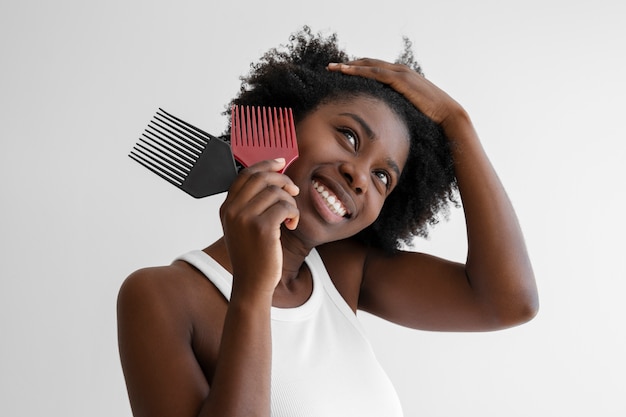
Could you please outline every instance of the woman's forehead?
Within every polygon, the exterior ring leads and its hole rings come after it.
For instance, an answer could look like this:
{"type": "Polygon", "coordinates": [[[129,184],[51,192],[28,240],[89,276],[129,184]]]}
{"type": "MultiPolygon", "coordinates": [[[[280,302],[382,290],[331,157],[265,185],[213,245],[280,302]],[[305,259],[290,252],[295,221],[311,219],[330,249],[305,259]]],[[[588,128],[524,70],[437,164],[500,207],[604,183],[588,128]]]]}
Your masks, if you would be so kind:
{"type": "Polygon", "coordinates": [[[400,115],[388,104],[383,100],[379,98],[366,95],[359,95],[348,97],[340,97],[334,100],[323,103],[317,109],[330,116],[345,116],[349,115],[356,119],[359,119],[369,127],[373,134],[382,138],[388,136],[402,136],[408,143],[410,140],[409,130],[406,123],[400,115]]]}

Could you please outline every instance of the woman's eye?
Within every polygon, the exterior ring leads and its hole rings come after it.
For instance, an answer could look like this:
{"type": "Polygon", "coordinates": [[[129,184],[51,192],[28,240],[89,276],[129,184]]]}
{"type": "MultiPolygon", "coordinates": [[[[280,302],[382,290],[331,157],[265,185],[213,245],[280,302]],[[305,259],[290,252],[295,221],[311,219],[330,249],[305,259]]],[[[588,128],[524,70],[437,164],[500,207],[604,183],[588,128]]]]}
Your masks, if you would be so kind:
{"type": "Polygon", "coordinates": [[[391,182],[389,175],[385,172],[383,171],[379,171],[375,173],[375,176],[388,188],[391,182]]]}
{"type": "Polygon", "coordinates": [[[358,138],[354,132],[349,129],[340,129],[341,132],[354,149],[355,150],[359,149],[358,148],[358,138]]]}

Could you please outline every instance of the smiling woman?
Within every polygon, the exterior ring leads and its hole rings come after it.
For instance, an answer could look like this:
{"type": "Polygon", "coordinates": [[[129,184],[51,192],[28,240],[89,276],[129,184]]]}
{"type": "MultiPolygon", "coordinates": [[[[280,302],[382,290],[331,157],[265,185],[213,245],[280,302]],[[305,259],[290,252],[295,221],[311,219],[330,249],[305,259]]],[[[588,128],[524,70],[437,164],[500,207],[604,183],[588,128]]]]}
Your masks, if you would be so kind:
{"type": "MultiPolygon", "coordinates": [[[[338,48],[336,35],[332,35],[326,38],[312,35],[307,27],[291,37],[291,42],[282,49],[272,49],[264,55],[248,76],[243,78],[242,93],[232,101],[231,105],[261,105],[291,107],[298,122],[323,103],[341,102],[358,97],[366,97],[384,102],[400,121],[406,130],[410,145],[407,168],[398,182],[398,191],[390,195],[384,206],[382,215],[373,224],[358,234],[358,239],[369,245],[389,251],[397,249],[402,241],[409,242],[416,236],[427,236],[429,226],[436,224],[440,214],[454,198],[456,181],[449,142],[440,126],[428,117],[406,97],[391,86],[370,78],[364,73],[357,77],[346,77],[337,64],[347,62],[350,58],[346,53],[338,48]]],[[[409,74],[422,75],[421,67],[413,60],[410,42],[405,41],[405,48],[399,68],[409,70],[409,74]]],[[[398,73],[399,78],[407,74],[398,73]]]]}
{"type": "Polygon", "coordinates": [[[191,251],[165,267],[142,269],[132,274],[121,287],[118,302],[119,347],[131,405],[135,416],[401,416],[402,410],[392,385],[379,365],[355,315],[358,308],[407,327],[419,329],[477,331],[497,330],[523,323],[536,315],[537,297],[533,274],[515,213],[480,144],[468,115],[460,105],[422,76],[414,62],[392,63],[369,59],[352,60],[337,47],[336,37],[315,36],[305,27],[285,48],[270,50],[247,78],[234,104],[292,107],[295,116],[300,157],[281,175],[285,160],[266,160],[243,170],[230,188],[220,211],[224,236],[204,249],[191,251]],[[457,189],[466,214],[469,250],[466,265],[398,249],[400,242],[425,233],[457,189]]]}
{"type": "Polygon", "coordinates": [[[378,217],[385,201],[397,185],[409,151],[409,137],[405,124],[383,101],[365,96],[358,96],[353,98],[322,104],[298,123],[298,141],[302,155],[286,172],[302,192],[294,198],[300,211],[300,222],[295,232],[314,246],[351,237],[372,224],[378,217]],[[336,215],[339,208],[344,214],[336,215]],[[316,233],[326,233],[316,238],[316,233]]]}

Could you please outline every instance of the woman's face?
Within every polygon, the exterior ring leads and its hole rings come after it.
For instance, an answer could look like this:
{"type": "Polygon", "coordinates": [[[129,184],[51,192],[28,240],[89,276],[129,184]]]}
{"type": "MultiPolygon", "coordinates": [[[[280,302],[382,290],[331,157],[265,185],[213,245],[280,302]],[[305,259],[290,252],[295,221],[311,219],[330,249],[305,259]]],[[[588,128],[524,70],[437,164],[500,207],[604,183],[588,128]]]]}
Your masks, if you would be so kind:
{"type": "Polygon", "coordinates": [[[300,221],[295,233],[313,245],[343,239],[354,235],[374,222],[378,216],[386,198],[396,185],[406,162],[409,150],[409,136],[405,124],[384,102],[374,98],[364,96],[343,100],[337,100],[320,106],[303,119],[296,127],[300,157],[288,168],[287,173],[301,190],[296,199],[300,214],[300,221]]]}

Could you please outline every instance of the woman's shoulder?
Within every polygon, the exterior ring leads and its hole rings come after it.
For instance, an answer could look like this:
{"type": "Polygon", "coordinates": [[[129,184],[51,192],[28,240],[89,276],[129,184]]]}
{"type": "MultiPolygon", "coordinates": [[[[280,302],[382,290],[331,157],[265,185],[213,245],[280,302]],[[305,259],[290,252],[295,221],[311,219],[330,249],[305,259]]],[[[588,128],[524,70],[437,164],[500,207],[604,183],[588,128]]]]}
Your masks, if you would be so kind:
{"type": "Polygon", "coordinates": [[[215,304],[221,305],[220,301],[221,295],[199,271],[184,261],[177,260],[168,265],[141,268],[133,272],[123,281],[118,294],[118,312],[122,310],[140,311],[181,319],[192,319],[195,310],[215,304]]]}
{"type": "Polygon", "coordinates": [[[171,295],[170,291],[178,292],[191,282],[191,275],[193,275],[191,267],[180,261],[175,261],[169,265],[146,267],[137,270],[131,273],[123,282],[120,289],[120,294],[132,296],[137,295],[154,297],[162,295],[165,290],[171,295]]]}
{"type": "MultiPolygon", "coordinates": [[[[160,369],[163,373],[172,372],[171,362],[190,363],[196,362],[209,381],[214,371],[227,304],[219,291],[195,268],[183,261],[177,260],[170,265],[142,268],[130,274],[124,281],[120,288],[117,303],[118,339],[120,354],[125,374],[139,385],[151,385],[155,369],[160,369]]],[[[191,371],[188,367],[180,372],[191,371]]]]}

